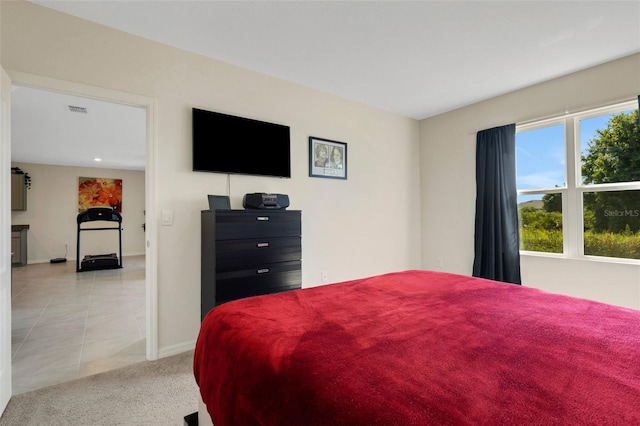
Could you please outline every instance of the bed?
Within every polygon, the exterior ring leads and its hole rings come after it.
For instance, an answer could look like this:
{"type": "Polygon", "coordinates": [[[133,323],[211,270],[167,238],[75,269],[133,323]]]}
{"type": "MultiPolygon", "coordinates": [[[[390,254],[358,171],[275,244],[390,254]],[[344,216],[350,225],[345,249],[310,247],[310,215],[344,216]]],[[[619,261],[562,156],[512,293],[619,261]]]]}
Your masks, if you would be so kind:
{"type": "Polygon", "coordinates": [[[232,301],[212,309],[203,320],[194,355],[194,374],[205,406],[215,426],[234,425],[630,425],[640,425],[640,311],[549,293],[536,289],[448,273],[412,270],[294,291],[232,301]]]}

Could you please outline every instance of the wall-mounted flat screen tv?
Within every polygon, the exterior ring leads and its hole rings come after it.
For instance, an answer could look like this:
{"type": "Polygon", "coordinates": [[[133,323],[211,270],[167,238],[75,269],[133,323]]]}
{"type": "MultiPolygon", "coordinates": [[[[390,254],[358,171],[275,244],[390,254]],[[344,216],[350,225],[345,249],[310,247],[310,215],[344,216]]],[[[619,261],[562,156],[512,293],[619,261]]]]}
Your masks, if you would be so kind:
{"type": "Polygon", "coordinates": [[[205,110],[193,108],[192,115],[193,137],[193,171],[269,176],[291,178],[290,156],[290,130],[289,126],[277,124],[205,110]]]}

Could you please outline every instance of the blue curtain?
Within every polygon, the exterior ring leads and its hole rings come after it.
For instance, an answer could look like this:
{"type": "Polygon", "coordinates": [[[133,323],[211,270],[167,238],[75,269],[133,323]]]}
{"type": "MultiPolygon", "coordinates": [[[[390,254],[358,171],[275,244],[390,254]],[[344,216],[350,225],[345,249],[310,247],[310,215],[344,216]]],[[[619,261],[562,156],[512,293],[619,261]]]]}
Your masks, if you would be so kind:
{"type": "Polygon", "coordinates": [[[515,123],[478,132],[476,140],[476,186],[475,253],[473,269],[473,276],[516,284],[521,284],[519,247],[519,238],[515,163],[515,123]]]}

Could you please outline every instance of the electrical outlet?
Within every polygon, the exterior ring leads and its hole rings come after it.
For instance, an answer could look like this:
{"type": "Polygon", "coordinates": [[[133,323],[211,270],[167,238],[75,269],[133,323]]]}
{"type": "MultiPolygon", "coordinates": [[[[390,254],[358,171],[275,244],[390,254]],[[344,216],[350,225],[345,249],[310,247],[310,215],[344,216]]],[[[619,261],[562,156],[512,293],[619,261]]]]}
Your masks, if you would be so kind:
{"type": "Polygon", "coordinates": [[[326,271],[322,271],[321,274],[321,282],[324,283],[328,282],[328,272],[326,271]]]}

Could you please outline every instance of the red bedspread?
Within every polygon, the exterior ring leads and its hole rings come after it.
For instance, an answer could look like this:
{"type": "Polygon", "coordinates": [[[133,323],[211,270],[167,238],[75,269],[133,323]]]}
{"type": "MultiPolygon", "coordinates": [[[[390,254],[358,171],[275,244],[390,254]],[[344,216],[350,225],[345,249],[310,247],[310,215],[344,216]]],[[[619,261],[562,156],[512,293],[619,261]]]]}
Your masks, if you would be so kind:
{"type": "Polygon", "coordinates": [[[194,373],[203,399],[215,425],[439,425],[640,425],[640,311],[542,292],[535,289],[457,275],[425,271],[407,271],[348,282],[234,301],[214,308],[203,321],[194,356],[194,373]]]}

